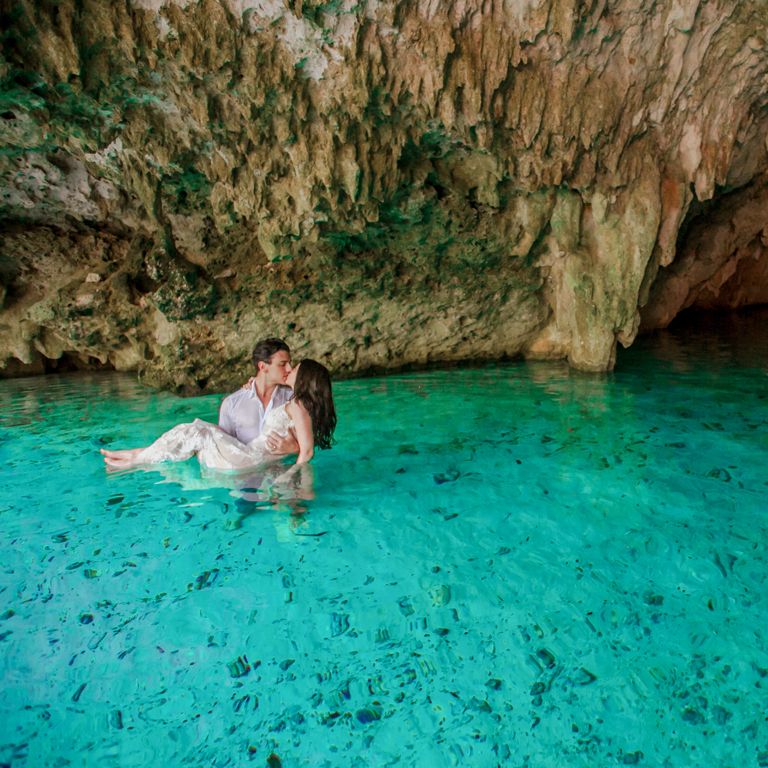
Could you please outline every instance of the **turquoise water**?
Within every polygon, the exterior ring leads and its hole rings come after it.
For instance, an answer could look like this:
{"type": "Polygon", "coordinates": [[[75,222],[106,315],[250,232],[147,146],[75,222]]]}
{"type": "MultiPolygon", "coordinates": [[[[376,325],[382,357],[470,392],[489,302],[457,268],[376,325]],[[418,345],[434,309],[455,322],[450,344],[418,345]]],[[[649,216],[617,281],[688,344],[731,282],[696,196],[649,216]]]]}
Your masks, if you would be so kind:
{"type": "Polygon", "coordinates": [[[97,449],[142,444],[178,422],[217,416],[218,396],[186,400],[146,391],[122,375],[66,376],[0,382],[0,434],[2,565],[0,572],[0,642],[3,688],[0,718],[0,764],[15,766],[419,766],[705,766],[768,765],[768,725],[763,707],[768,686],[768,436],[768,317],[755,313],[735,324],[656,335],[621,353],[617,373],[602,378],[574,374],[561,364],[512,364],[343,382],[335,386],[339,417],[338,440],[293,487],[271,486],[269,477],[202,476],[195,462],[152,471],[106,474],[97,449]]]}

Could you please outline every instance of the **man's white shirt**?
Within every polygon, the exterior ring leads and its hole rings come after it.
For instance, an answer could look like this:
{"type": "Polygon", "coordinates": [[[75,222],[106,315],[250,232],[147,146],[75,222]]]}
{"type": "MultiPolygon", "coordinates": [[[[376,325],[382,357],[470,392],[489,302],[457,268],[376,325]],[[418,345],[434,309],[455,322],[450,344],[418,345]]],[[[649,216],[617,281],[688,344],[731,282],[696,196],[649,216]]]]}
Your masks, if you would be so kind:
{"type": "Polygon", "coordinates": [[[266,409],[255,391],[255,381],[249,389],[239,390],[225,398],[221,404],[219,416],[219,426],[226,432],[245,444],[249,443],[263,431],[267,415],[273,409],[285,404],[291,399],[293,392],[291,388],[286,386],[276,386],[266,409]]]}

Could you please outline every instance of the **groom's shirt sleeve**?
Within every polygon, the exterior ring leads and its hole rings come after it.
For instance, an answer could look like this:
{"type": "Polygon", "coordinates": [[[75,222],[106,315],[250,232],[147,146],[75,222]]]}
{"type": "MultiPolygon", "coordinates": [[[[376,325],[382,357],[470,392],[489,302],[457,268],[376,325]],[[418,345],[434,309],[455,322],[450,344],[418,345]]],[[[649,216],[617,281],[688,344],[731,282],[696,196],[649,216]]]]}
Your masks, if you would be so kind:
{"type": "Polygon", "coordinates": [[[218,426],[228,434],[235,436],[235,432],[236,430],[235,425],[232,419],[230,398],[229,396],[223,400],[220,409],[218,426]]]}

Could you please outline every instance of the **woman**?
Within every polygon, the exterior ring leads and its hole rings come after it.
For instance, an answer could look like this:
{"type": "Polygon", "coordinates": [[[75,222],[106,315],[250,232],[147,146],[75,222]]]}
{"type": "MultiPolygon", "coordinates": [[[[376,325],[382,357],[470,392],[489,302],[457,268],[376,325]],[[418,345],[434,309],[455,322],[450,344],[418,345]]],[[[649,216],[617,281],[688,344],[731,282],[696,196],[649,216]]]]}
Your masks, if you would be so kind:
{"type": "Polygon", "coordinates": [[[295,367],[289,375],[285,383],[293,389],[293,397],[288,403],[270,411],[267,417],[264,431],[247,445],[242,443],[213,424],[196,419],[192,424],[179,424],[164,434],[149,447],[114,451],[100,449],[108,466],[119,468],[170,461],[184,461],[197,454],[200,464],[213,469],[237,470],[255,466],[273,458],[266,449],[267,433],[273,430],[284,435],[289,427],[294,427],[300,450],[296,467],[312,460],[315,448],[329,448],[336,423],[336,416],[329,372],[324,366],[308,358],[295,367]]]}

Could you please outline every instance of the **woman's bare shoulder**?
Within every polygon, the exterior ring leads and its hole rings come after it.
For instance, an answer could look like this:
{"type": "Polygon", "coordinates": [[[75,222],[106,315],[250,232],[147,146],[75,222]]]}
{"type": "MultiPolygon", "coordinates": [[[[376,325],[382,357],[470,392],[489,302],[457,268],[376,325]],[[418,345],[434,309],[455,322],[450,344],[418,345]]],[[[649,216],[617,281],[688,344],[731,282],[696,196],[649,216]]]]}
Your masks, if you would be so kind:
{"type": "Polygon", "coordinates": [[[293,421],[302,421],[311,420],[309,413],[303,405],[298,400],[292,399],[286,406],[286,411],[293,421]]]}

